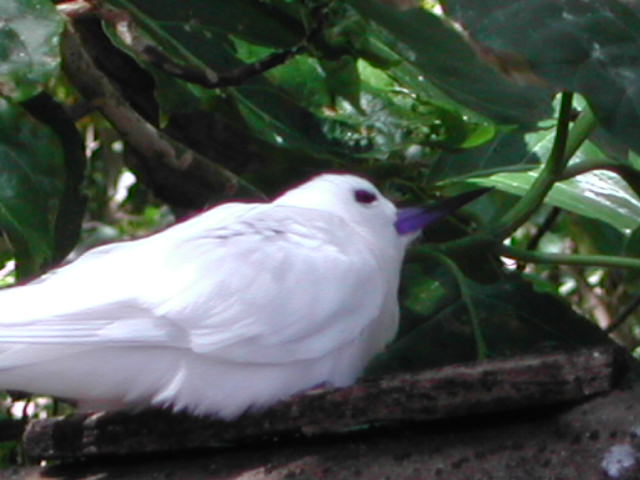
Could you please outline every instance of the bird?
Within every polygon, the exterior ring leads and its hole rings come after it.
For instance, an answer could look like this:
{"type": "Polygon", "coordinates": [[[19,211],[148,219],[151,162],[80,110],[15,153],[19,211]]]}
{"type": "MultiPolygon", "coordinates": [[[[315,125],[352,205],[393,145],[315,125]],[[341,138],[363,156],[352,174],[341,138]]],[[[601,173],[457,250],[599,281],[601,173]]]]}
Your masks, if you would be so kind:
{"type": "Polygon", "coordinates": [[[369,180],[349,173],[322,173],[292,188],[269,202],[226,202],[146,237],[101,246],[29,283],[0,290],[0,389],[16,390],[73,400],[82,411],[137,409],[153,406],[231,421],[246,412],[262,410],[284,398],[320,385],[347,386],[355,382],[369,360],[390,342],[398,329],[398,285],[405,250],[423,228],[484,193],[472,190],[430,208],[397,209],[369,180]]]}

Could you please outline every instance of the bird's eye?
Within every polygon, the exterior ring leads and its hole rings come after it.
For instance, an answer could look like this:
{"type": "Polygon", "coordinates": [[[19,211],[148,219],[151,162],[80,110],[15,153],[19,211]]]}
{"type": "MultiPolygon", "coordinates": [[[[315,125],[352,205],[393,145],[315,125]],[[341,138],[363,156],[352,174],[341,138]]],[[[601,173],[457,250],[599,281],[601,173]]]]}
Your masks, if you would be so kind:
{"type": "Polygon", "coordinates": [[[354,195],[355,200],[359,203],[368,204],[373,203],[377,198],[375,194],[367,190],[361,189],[357,189],[359,190],[355,190],[354,195]]]}

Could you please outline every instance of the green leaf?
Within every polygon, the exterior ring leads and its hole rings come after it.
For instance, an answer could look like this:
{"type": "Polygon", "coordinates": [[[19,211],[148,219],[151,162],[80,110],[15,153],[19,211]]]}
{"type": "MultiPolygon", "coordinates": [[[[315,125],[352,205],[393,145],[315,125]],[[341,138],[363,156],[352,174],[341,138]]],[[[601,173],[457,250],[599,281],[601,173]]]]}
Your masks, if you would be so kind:
{"type": "Polygon", "coordinates": [[[46,82],[58,73],[60,61],[59,48],[59,37],[63,27],[63,23],[52,2],[48,0],[1,0],[0,5],[0,94],[18,101],[24,100],[38,93],[46,82]]]}
{"type": "Polygon", "coordinates": [[[18,106],[0,100],[0,227],[7,233],[16,253],[17,267],[19,276],[24,277],[36,273],[42,266],[53,258],[55,249],[54,229],[59,199],[62,193],[64,180],[63,153],[57,138],[49,129],[34,121],[18,106]]]}
{"type": "MultiPolygon", "coordinates": [[[[574,312],[569,304],[554,296],[537,292],[517,274],[511,274],[496,283],[483,284],[467,280],[473,302],[480,317],[480,323],[491,357],[497,357],[602,344],[608,342],[607,335],[594,325],[574,312]]],[[[408,316],[415,323],[419,317],[422,323],[416,328],[401,330],[401,335],[381,354],[374,358],[367,369],[366,375],[380,375],[402,371],[412,371],[438,367],[452,363],[475,361],[477,353],[467,307],[459,296],[447,302],[438,301],[434,295],[435,308],[428,302],[423,302],[424,312],[404,308],[403,323],[408,316]]],[[[433,276],[423,273],[425,296],[433,292],[433,276]]],[[[420,283],[415,282],[413,289],[420,289],[420,283]]]]}
{"type": "MultiPolygon", "coordinates": [[[[329,92],[327,78],[319,61],[308,55],[298,55],[285,63],[268,71],[264,75],[269,82],[271,88],[287,96],[296,103],[306,107],[320,116],[323,109],[333,105],[331,94],[336,92],[329,92]]],[[[239,58],[247,62],[251,62],[261,59],[274,51],[262,48],[258,48],[240,40],[234,39],[239,58]]]]}
{"type": "MultiPolygon", "coordinates": [[[[539,122],[537,129],[514,128],[501,128],[495,136],[489,138],[489,142],[482,142],[483,132],[487,127],[479,128],[479,138],[476,145],[466,146],[467,150],[444,150],[433,163],[427,175],[430,183],[453,181],[505,172],[520,172],[529,170],[539,165],[550,155],[555,137],[555,122],[552,118],[539,122]]],[[[601,160],[605,157],[601,151],[591,143],[587,142],[574,154],[573,161],[578,162],[601,160]]],[[[553,102],[554,116],[558,115],[560,103],[560,94],[553,102]]],[[[579,95],[574,103],[581,108],[585,106],[584,100],[579,95]]]]}
{"type": "Polygon", "coordinates": [[[473,39],[481,44],[483,49],[491,49],[495,55],[506,60],[517,58],[527,63],[535,74],[557,87],[581,93],[586,97],[598,119],[606,129],[636,150],[640,152],[640,137],[636,132],[640,121],[640,15],[628,3],[617,0],[601,0],[597,2],[586,2],[582,0],[567,0],[560,2],[553,0],[498,0],[490,2],[478,2],[474,0],[448,0],[446,4],[451,15],[468,29],[473,39]]]}
{"type": "Polygon", "coordinates": [[[254,44],[279,49],[291,47],[300,42],[304,37],[305,33],[302,19],[291,12],[290,8],[281,8],[265,2],[257,2],[253,0],[237,0],[232,2],[221,0],[182,0],[178,9],[173,0],[108,0],[112,5],[130,12],[140,28],[170,56],[179,63],[183,63],[225,70],[239,65],[231,47],[230,35],[254,44]]]}
{"type": "Polygon", "coordinates": [[[279,146],[302,150],[312,155],[338,161],[345,155],[369,152],[373,146],[370,136],[359,134],[356,128],[344,121],[321,117],[293,101],[287,92],[259,77],[231,91],[248,124],[260,138],[279,146]]]}
{"type": "Polygon", "coordinates": [[[326,83],[328,90],[333,97],[341,97],[348,101],[356,110],[361,110],[360,101],[361,86],[360,83],[360,77],[356,62],[354,58],[349,56],[343,56],[336,60],[328,60],[320,62],[322,68],[326,75],[326,83]]]}
{"type": "Polygon", "coordinates": [[[430,183],[459,180],[474,177],[484,176],[507,171],[519,171],[531,169],[540,164],[541,160],[547,155],[553,143],[554,132],[547,130],[530,132],[520,129],[498,133],[492,140],[477,147],[457,152],[442,152],[433,164],[428,173],[428,179],[430,183]]]}
{"type": "Polygon", "coordinates": [[[549,116],[551,112],[551,90],[539,87],[525,87],[516,85],[490,66],[481,61],[471,47],[455,29],[437,16],[421,8],[411,9],[401,12],[375,1],[363,0],[350,0],[351,5],[355,7],[364,18],[372,20],[399,42],[395,52],[417,69],[420,75],[413,75],[415,83],[430,81],[441,91],[460,103],[499,122],[530,125],[541,119],[549,116]]]}

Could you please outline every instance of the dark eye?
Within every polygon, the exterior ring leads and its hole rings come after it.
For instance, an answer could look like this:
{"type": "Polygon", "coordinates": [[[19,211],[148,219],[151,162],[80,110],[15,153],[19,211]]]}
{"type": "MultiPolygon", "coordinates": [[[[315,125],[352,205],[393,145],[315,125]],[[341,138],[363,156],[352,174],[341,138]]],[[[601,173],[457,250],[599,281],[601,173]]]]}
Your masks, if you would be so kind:
{"type": "Polygon", "coordinates": [[[367,190],[361,189],[357,189],[359,190],[355,190],[354,195],[355,200],[359,203],[368,204],[373,202],[378,199],[375,194],[367,190]]]}

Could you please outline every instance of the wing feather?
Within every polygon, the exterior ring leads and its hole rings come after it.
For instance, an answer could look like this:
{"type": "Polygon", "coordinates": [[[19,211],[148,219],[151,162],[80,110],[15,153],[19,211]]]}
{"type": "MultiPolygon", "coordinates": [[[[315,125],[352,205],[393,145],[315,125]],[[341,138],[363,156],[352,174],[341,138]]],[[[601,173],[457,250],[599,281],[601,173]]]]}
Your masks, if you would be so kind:
{"type": "Polygon", "coordinates": [[[392,287],[375,256],[357,232],[338,216],[316,211],[311,220],[309,213],[292,207],[279,207],[248,221],[237,235],[212,243],[205,238],[198,237],[182,244],[180,252],[168,258],[161,270],[173,272],[174,277],[169,289],[148,303],[156,305],[156,315],[169,319],[189,332],[191,350],[228,360],[261,363],[284,363],[292,360],[318,357],[357,339],[369,324],[383,313],[387,290],[392,287]],[[185,255],[191,255],[190,262],[181,262],[185,255]]]}

